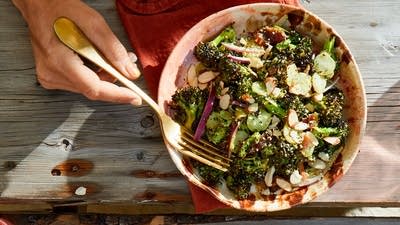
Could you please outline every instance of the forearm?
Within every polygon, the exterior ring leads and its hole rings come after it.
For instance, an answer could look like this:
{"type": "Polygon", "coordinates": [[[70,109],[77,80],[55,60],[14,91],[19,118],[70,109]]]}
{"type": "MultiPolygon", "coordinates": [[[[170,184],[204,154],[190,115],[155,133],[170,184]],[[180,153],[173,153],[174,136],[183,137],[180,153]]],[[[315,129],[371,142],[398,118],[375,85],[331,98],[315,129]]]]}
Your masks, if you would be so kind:
{"type": "Polygon", "coordinates": [[[81,1],[79,0],[29,0],[11,0],[15,7],[19,10],[26,21],[29,21],[31,16],[41,16],[39,15],[45,11],[43,10],[50,10],[57,4],[65,3],[73,1],[81,1]]]}

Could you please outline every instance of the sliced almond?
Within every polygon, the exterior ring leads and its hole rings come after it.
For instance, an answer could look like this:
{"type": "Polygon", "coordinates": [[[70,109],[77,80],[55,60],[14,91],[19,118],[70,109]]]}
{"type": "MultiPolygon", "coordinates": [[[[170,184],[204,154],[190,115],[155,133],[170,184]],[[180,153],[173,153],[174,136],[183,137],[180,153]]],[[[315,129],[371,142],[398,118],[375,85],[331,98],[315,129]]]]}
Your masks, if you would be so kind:
{"type": "Polygon", "coordinates": [[[225,110],[229,107],[230,99],[230,95],[226,94],[222,96],[221,97],[219,103],[220,108],[225,110]]]}
{"type": "Polygon", "coordinates": [[[292,191],[292,187],[290,183],[283,179],[279,178],[277,178],[276,181],[277,185],[284,190],[288,192],[292,191]]]}
{"type": "Polygon", "coordinates": [[[272,96],[276,97],[277,99],[281,94],[281,89],[277,87],[275,87],[272,92],[272,96]]]}
{"type": "Polygon", "coordinates": [[[318,139],[314,136],[312,132],[305,132],[302,144],[304,148],[308,148],[313,146],[317,146],[319,143],[318,144],[318,139]]]}
{"type": "Polygon", "coordinates": [[[324,176],[321,175],[317,175],[319,176],[309,177],[305,179],[299,184],[297,185],[300,187],[309,185],[314,183],[318,181],[324,176]]]}
{"type": "Polygon", "coordinates": [[[266,50],[264,55],[267,56],[268,56],[273,48],[273,46],[269,44],[268,45],[268,46],[266,50]]]}
{"type": "Polygon", "coordinates": [[[252,67],[257,69],[263,67],[263,63],[261,59],[257,57],[250,57],[250,62],[249,67],[252,67]]]}
{"type": "Polygon", "coordinates": [[[300,171],[296,170],[291,174],[290,178],[290,182],[292,185],[296,185],[300,183],[302,181],[302,177],[299,172],[300,171]]]}
{"type": "Polygon", "coordinates": [[[242,96],[242,99],[247,102],[251,104],[255,102],[255,100],[251,95],[247,94],[246,94],[242,96]]]}
{"type": "Polygon", "coordinates": [[[188,70],[187,77],[188,84],[193,87],[197,87],[198,85],[198,81],[196,71],[196,67],[193,63],[189,68],[188,70]]]}
{"type": "Polygon", "coordinates": [[[326,168],[326,166],[325,162],[319,159],[314,160],[316,161],[310,163],[310,166],[316,169],[322,170],[326,168]]]}
{"type": "Polygon", "coordinates": [[[274,129],[272,131],[273,136],[278,137],[282,136],[282,132],[280,130],[274,129]]]}
{"type": "Polygon", "coordinates": [[[261,193],[261,194],[266,196],[271,194],[270,190],[271,189],[268,188],[264,189],[261,193]]]}
{"type": "Polygon", "coordinates": [[[198,83],[198,87],[202,90],[206,89],[208,86],[208,84],[206,83],[198,83]]]}
{"type": "Polygon", "coordinates": [[[198,81],[201,83],[207,83],[212,80],[216,78],[215,77],[219,74],[212,71],[207,71],[202,73],[198,76],[198,81]]]}
{"type": "Polygon", "coordinates": [[[224,83],[225,82],[221,81],[219,83],[220,88],[223,89],[224,87],[224,83]]]}
{"type": "Polygon", "coordinates": [[[340,144],[341,141],[339,137],[327,137],[323,138],[324,140],[325,141],[332,145],[335,145],[333,146],[340,144]]]}
{"type": "Polygon", "coordinates": [[[274,90],[276,86],[276,79],[271,77],[269,77],[265,79],[265,83],[266,89],[268,95],[272,93],[274,90]]]}
{"type": "Polygon", "coordinates": [[[271,129],[277,127],[278,123],[279,125],[280,120],[277,116],[273,115],[272,118],[271,123],[269,127],[271,129]]]}
{"type": "Polygon", "coordinates": [[[303,135],[301,135],[301,133],[295,130],[291,130],[289,133],[289,135],[295,143],[299,144],[303,142],[303,135]]]}
{"type": "Polygon", "coordinates": [[[318,102],[322,101],[323,97],[323,94],[321,93],[317,93],[312,96],[313,101],[318,102]]]}
{"type": "Polygon", "coordinates": [[[318,157],[324,161],[327,162],[330,160],[329,154],[324,152],[319,152],[318,157]]]}
{"type": "Polygon", "coordinates": [[[252,103],[254,104],[250,104],[248,108],[248,111],[251,112],[257,112],[259,107],[258,108],[258,103],[252,103]]]}
{"type": "Polygon", "coordinates": [[[221,95],[224,95],[229,91],[229,87],[226,87],[221,90],[221,95]]]}
{"type": "Polygon", "coordinates": [[[271,187],[272,186],[273,176],[275,172],[275,167],[273,166],[269,168],[265,176],[264,181],[267,187],[271,187]]]}
{"type": "Polygon", "coordinates": [[[284,190],[282,188],[280,188],[277,190],[273,193],[276,197],[277,196],[282,194],[284,190]]]}
{"type": "Polygon", "coordinates": [[[291,109],[290,109],[288,113],[288,125],[292,128],[294,128],[297,123],[299,122],[297,114],[295,110],[291,109]]]}
{"type": "Polygon", "coordinates": [[[299,131],[303,131],[309,128],[309,125],[306,123],[302,122],[298,122],[294,127],[295,130],[299,131]]]}

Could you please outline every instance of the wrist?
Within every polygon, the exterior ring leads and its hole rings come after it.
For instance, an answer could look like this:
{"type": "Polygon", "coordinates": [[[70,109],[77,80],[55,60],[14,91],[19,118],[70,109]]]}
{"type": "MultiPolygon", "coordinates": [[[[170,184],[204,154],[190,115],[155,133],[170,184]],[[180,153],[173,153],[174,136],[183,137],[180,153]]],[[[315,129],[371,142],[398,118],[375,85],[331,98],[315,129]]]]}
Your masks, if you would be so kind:
{"type": "Polygon", "coordinates": [[[12,0],[12,2],[16,8],[20,11],[23,17],[27,20],[29,9],[31,9],[39,2],[41,2],[41,0],[37,1],[25,0],[12,0]]]}

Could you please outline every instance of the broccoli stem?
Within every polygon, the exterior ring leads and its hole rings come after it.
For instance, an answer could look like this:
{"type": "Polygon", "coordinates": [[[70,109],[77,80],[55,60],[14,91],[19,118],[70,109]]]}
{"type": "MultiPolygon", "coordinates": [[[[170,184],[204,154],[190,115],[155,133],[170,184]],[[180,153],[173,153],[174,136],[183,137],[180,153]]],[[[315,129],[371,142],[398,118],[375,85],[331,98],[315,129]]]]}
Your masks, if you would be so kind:
{"type": "Polygon", "coordinates": [[[216,47],[223,41],[231,42],[235,40],[236,36],[235,30],[234,30],[232,26],[228,26],[216,37],[211,41],[209,43],[214,46],[216,47]]]}
{"type": "Polygon", "coordinates": [[[314,127],[312,133],[316,136],[321,138],[333,136],[337,136],[341,138],[347,136],[348,131],[348,127],[346,126],[342,126],[344,127],[314,127]]]}
{"type": "Polygon", "coordinates": [[[264,99],[262,102],[264,106],[267,110],[269,112],[277,116],[281,119],[283,119],[286,115],[287,114],[286,110],[279,106],[274,100],[270,99],[264,99]]]}
{"type": "Polygon", "coordinates": [[[335,36],[334,36],[329,40],[327,40],[324,44],[323,50],[329,53],[332,58],[336,61],[336,56],[333,50],[334,50],[335,38],[335,36]]]}

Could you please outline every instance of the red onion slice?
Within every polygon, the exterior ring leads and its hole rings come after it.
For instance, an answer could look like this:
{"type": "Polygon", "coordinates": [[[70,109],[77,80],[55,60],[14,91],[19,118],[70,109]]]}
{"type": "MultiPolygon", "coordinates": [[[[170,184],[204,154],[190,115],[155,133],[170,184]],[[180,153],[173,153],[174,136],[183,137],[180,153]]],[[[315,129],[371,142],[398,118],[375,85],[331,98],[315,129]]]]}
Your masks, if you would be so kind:
{"type": "Polygon", "coordinates": [[[235,146],[234,147],[234,143],[238,129],[240,125],[240,121],[236,122],[235,121],[232,127],[231,125],[231,127],[228,144],[228,158],[230,158],[232,152],[235,146]]]}
{"type": "Polygon", "coordinates": [[[215,97],[215,89],[212,85],[210,90],[209,95],[202,114],[198,125],[195,132],[193,140],[199,141],[201,137],[204,133],[207,120],[209,116],[212,111],[214,103],[215,97]]]}
{"type": "Polygon", "coordinates": [[[229,54],[228,53],[227,57],[236,62],[241,63],[249,63],[251,62],[249,58],[236,56],[229,54]]]}
{"type": "Polygon", "coordinates": [[[260,54],[264,54],[265,52],[265,50],[264,49],[254,48],[248,48],[235,45],[231,43],[224,43],[226,42],[220,44],[224,45],[223,46],[232,51],[234,51],[240,53],[245,53],[260,54]]]}

